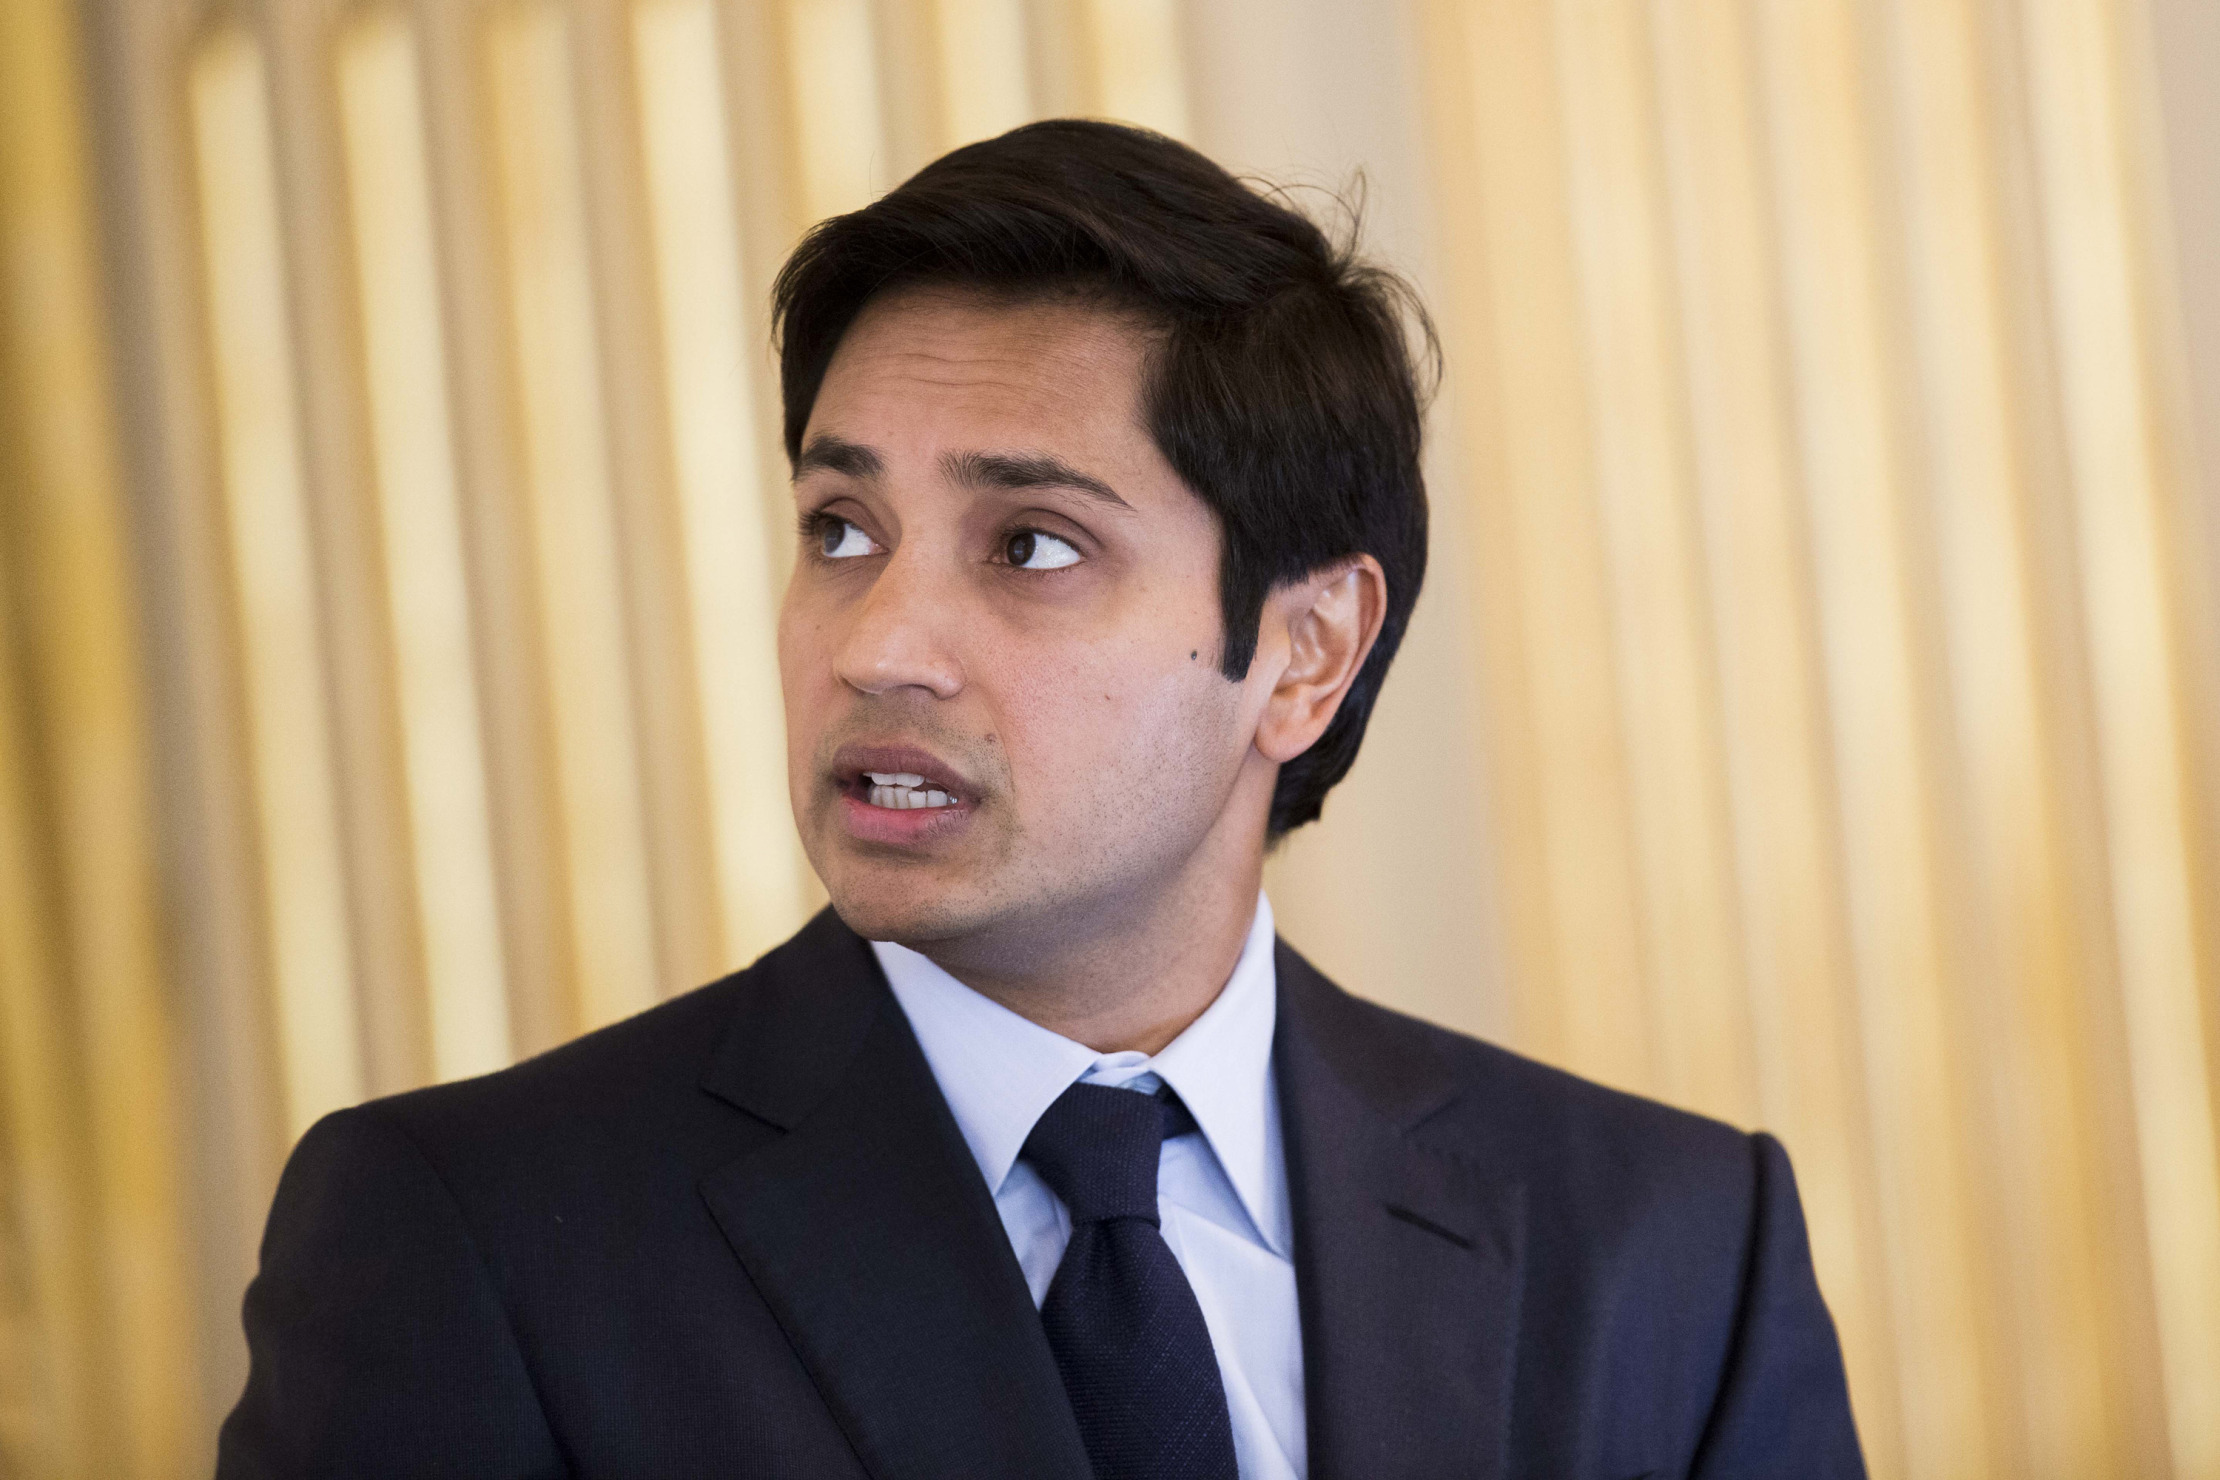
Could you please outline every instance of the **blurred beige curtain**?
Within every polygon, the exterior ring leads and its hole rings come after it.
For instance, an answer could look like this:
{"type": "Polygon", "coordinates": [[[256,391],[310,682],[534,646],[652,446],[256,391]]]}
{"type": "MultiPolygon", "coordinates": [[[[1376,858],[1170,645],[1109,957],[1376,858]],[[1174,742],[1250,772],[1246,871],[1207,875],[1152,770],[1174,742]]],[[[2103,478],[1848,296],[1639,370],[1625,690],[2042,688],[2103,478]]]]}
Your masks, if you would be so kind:
{"type": "Polygon", "coordinates": [[[336,1105],[510,1062],[746,962],[818,903],[788,821],[771,625],[790,545],[764,307],[769,276],[807,223],[866,200],[944,149],[1039,115],[1098,113],[1156,125],[1241,168],[1338,188],[1364,166],[1370,239],[1418,278],[1445,331],[1430,586],[1357,773],[1271,866],[1286,931],[1355,989],[1619,1085],[1782,1135],[1794,1158],[1876,1476],[2220,1477],[2220,919],[2220,501],[2195,408],[2220,406],[2220,302],[2193,272],[2192,243],[2220,247],[2220,184],[2194,169],[2201,93],[2220,94],[2220,32],[2193,0],[398,0],[0,0],[0,1471],[42,1477],[200,1473],[245,1369],[236,1311],[277,1169],[297,1133],[336,1105]]]}
{"type": "Polygon", "coordinates": [[[1511,1017],[1518,1042],[1619,1084],[1780,1132],[1797,1158],[1818,1262],[1850,1356],[1862,1426],[1878,1472],[1939,1476],[2220,1475],[2220,1190],[2214,1146],[2213,616],[2177,357],[2147,15],[2098,0],[1765,0],[1747,5],[1439,0],[1425,17],[1440,198],[1462,464],[1474,493],[1475,610],[1511,1017]]]}

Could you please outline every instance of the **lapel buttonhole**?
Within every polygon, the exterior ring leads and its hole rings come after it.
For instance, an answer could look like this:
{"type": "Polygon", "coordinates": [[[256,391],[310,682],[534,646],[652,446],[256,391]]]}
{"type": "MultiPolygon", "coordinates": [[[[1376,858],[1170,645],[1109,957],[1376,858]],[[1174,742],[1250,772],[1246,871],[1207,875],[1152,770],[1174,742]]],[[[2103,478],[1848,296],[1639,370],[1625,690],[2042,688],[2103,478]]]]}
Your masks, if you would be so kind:
{"type": "Polygon", "coordinates": [[[1447,1227],[1415,1211],[1401,1205],[1390,1203],[1385,1206],[1388,1213],[1399,1220],[1438,1236],[1468,1251],[1475,1247],[1475,1241],[1470,1237],[1447,1227]]]}

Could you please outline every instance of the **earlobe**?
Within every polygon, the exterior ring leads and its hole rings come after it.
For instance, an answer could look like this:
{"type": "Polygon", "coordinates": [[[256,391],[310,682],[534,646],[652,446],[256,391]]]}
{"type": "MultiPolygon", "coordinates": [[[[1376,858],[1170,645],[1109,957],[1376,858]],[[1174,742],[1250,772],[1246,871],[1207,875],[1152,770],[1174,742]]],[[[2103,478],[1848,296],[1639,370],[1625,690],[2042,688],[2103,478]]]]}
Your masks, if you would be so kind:
{"type": "Polygon", "coordinates": [[[1379,636],[1386,609],[1385,575],[1374,556],[1355,555],[1275,592],[1267,603],[1266,622],[1283,624],[1286,658],[1259,721],[1255,745],[1267,758],[1283,764],[1305,752],[1328,727],[1379,636]]]}

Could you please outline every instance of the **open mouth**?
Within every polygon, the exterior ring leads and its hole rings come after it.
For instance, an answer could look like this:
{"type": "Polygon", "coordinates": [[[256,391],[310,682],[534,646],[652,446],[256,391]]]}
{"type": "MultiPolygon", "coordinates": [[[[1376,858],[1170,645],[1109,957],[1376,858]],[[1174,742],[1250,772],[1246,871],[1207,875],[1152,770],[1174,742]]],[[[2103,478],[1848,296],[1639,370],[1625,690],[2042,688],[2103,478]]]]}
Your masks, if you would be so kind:
{"type": "Polygon", "coordinates": [[[921,746],[894,744],[845,746],[833,759],[833,777],[859,822],[867,818],[879,818],[876,828],[895,827],[901,837],[934,819],[950,818],[968,812],[979,800],[978,792],[964,781],[959,772],[921,746]],[[894,813],[921,813],[906,824],[895,823],[894,813]]]}
{"type": "Polygon", "coordinates": [[[871,806],[894,810],[908,810],[948,807],[955,801],[947,791],[928,782],[924,776],[911,772],[887,772],[865,771],[858,777],[862,796],[871,806]]]}

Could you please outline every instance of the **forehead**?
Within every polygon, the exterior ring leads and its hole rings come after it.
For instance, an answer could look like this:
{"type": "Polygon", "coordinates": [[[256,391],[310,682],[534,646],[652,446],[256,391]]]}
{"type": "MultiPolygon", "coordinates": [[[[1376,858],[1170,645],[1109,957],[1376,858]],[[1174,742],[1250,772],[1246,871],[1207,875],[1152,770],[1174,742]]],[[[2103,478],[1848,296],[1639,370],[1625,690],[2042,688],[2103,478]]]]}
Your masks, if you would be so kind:
{"type": "Polygon", "coordinates": [[[1030,442],[1141,436],[1140,391],[1148,343],[1146,332],[1131,316],[1071,298],[1005,300],[959,289],[920,286],[891,293],[869,302],[839,343],[814,403],[809,428],[853,436],[871,429],[892,432],[1019,436],[1030,442]]]}

